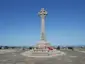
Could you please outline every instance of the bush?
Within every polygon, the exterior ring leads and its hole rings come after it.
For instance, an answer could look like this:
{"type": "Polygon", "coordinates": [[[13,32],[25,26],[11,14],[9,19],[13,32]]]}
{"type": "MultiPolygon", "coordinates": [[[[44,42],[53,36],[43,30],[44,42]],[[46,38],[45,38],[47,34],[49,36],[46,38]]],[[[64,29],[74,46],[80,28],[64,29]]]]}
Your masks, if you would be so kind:
{"type": "Polygon", "coordinates": [[[60,46],[58,46],[57,49],[60,50],[60,46]]]}

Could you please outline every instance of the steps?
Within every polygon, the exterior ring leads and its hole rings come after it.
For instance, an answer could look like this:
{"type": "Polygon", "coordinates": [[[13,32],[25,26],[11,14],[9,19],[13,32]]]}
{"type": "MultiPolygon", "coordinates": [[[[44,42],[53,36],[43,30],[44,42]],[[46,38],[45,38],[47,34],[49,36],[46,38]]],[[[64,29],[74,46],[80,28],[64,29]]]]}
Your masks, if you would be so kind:
{"type": "Polygon", "coordinates": [[[49,53],[47,52],[32,52],[32,54],[30,55],[35,56],[49,56],[49,53]]]}

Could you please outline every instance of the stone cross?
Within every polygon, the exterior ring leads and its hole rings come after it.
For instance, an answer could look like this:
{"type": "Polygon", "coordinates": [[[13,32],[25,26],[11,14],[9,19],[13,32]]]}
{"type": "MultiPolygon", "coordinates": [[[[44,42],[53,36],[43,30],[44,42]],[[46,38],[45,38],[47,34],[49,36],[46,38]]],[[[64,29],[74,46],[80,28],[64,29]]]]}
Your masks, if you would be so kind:
{"type": "Polygon", "coordinates": [[[41,18],[41,40],[46,40],[45,33],[45,18],[47,14],[47,11],[43,9],[45,8],[41,8],[40,12],[38,12],[38,14],[41,18]]]}

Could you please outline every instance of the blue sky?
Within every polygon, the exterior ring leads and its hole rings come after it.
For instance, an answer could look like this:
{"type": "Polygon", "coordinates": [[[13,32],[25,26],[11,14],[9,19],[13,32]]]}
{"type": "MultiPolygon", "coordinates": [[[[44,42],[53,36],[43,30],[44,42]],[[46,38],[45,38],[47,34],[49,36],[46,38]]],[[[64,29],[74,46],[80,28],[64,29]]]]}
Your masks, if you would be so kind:
{"type": "Polygon", "coordinates": [[[41,8],[45,8],[48,12],[48,14],[46,18],[46,35],[47,41],[53,45],[85,45],[85,28],[84,30],[85,26],[85,1],[83,0],[0,0],[0,45],[12,45],[23,46],[27,45],[25,46],[35,45],[40,39],[40,22],[41,24],[40,18],[37,13],[39,12],[41,8]]]}

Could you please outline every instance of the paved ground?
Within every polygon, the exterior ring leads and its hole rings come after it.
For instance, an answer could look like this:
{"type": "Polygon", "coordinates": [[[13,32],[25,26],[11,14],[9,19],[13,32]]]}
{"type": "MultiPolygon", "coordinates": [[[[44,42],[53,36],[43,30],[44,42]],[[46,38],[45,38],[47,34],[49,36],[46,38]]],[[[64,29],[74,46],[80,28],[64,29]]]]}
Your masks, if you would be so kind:
{"type": "Polygon", "coordinates": [[[19,54],[24,51],[16,50],[18,51],[11,53],[13,52],[2,54],[0,54],[0,64],[85,64],[85,53],[80,52],[76,51],[62,50],[67,54],[65,56],[61,56],[50,58],[31,58],[25,57],[19,54]]]}

